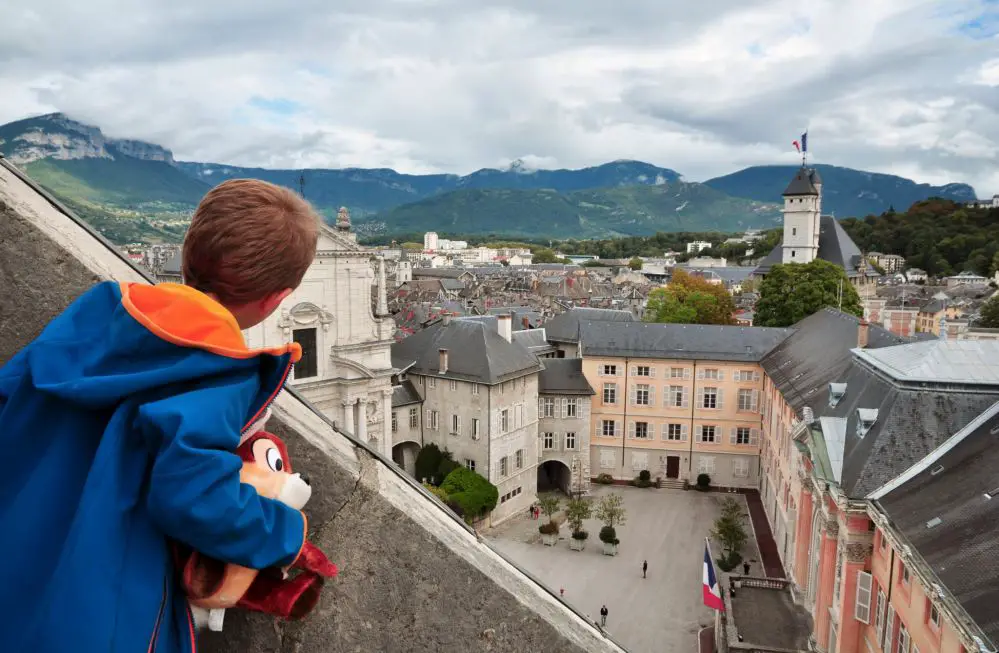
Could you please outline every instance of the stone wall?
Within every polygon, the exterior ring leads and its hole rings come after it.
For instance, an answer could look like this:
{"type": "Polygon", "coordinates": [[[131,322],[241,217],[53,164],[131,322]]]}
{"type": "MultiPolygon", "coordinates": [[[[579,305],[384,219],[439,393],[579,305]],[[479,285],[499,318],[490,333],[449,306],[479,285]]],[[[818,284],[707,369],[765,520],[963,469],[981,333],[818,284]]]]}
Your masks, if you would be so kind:
{"type": "MultiPolygon", "coordinates": [[[[285,393],[277,400],[271,428],[287,442],[296,467],[309,472],[316,490],[308,507],[311,538],[341,567],[341,575],[329,585],[317,610],[301,623],[279,623],[266,617],[228,613],[224,633],[204,636],[203,649],[210,652],[317,651],[386,652],[390,651],[597,652],[622,650],[555,596],[504,559],[381,456],[340,431],[296,395],[285,393]]],[[[99,239],[59,209],[0,160],[0,365],[38,334],[46,323],[92,284],[102,279],[143,281],[142,275],[99,239]]]]}

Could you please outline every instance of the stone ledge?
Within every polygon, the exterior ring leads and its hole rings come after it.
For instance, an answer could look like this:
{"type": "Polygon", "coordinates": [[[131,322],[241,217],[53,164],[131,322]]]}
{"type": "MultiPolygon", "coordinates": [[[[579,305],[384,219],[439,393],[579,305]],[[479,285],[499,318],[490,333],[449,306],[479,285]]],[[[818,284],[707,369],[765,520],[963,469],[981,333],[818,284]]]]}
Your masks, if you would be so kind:
{"type": "MultiPolygon", "coordinates": [[[[209,652],[412,651],[492,651],[623,652],[580,615],[493,550],[382,457],[338,430],[292,393],[282,393],[275,405],[275,415],[269,427],[286,441],[295,464],[313,477],[316,491],[308,507],[312,539],[342,568],[340,576],[329,584],[316,611],[302,622],[282,623],[263,616],[234,612],[227,614],[224,634],[205,634],[202,647],[209,652]]],[[[51,318],[98,280],[147,281],[146,277],[9,167],[0,159],[0,316],[0,364],[34,338],[51,318]]]]}

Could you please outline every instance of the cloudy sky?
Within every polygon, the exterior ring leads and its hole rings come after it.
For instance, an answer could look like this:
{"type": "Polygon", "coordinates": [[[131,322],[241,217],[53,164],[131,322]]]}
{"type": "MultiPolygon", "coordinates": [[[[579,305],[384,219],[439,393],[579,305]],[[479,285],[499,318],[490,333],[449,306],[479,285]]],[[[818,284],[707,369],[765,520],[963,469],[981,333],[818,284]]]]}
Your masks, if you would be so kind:
{"type": "Polygon", "coordinates": [[[296,0],[292,2],[229,0],[35,0],[0,4],[0,123],[55,109],[102,127],[108,135],[146,139],[171,148],[178,158],[270,167],[389,167],[408,172],[466,172],[519,158],[538,166],[580,167],[616,159],[639,159],[678,170],[689,180],[701,180],[754,164],[795,162],[791,141],[807,128],[814,161],[898,174],[932,183],[968,181],[984,196],[999,192],[999,0],[386,0],[296,0]]]}

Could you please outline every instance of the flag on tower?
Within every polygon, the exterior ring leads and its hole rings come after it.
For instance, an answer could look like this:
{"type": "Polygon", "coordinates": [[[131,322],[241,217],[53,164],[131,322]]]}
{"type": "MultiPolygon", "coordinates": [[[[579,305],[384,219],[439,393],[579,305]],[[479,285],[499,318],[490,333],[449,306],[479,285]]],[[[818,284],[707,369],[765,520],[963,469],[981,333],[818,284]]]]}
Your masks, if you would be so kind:
{"type": "Polygon", "coordinates": [[[800,151],[806,154],[808,150],[807,145],[807,131],[802,134],[800,142],[801,147],[800,151]]]}
{"type": "Polygon", "coordinates": [[[795,146],[795,147],[798,153],[801,153],[801,148],[800,144],[798,140],[796,140],[791,143],[795,146]]]}
{"type": "Polygon", "coordinates": [[[703,601],[706,606],[720,611],[724,611],[724,606],[719,585],[714,571],[707,540],[705,538],[705,547],[704,554],[702,590],[703,596],[703,601]]]}

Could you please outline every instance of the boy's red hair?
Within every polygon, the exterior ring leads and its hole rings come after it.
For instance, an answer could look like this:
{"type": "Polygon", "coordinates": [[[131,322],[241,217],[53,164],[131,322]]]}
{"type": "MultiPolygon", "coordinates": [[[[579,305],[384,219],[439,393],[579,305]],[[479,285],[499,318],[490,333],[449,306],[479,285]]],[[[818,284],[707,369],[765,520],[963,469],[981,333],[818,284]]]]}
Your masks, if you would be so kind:
{"type": "Polygon", "coordinates": [[[259,180],[236,179],[226,181],[209,191],[198,206],[184,240],[182,254],[182,270],[185,284],[215,296],[223,305],[241,306],[289,288],[297,289],[314,257],[319,233],[319,217],[309,203],[289,189],[259,180]]]}

